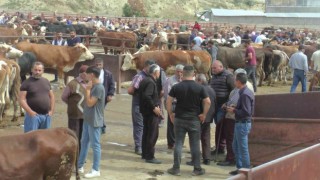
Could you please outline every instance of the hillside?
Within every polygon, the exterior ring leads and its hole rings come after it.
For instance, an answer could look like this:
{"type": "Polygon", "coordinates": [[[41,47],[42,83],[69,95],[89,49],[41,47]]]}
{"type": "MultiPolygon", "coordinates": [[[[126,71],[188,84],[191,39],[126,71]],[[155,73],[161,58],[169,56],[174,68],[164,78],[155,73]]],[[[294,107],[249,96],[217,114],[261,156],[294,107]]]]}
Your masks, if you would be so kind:
{"type": "MultiPolygon", "coordinates": [[[[122,8],[127,1],[128,0],[53,0],[55,1],[47,0],[0,0],[0,9],[5,10],[16,10],[31,11],[35,12],[44,11],[51,12],[55,11],[58,13],[68,13],[91,14],[96,14],[114,16],[122,16],[122,8]]],[[[258,0],[160,0],[142,0],[146,11],[149,17],[158,18],[185,19],[189,19],[194,18],[195,12],[203,11],[212,8],[246,9],[255,9],[262,10],[264,6],[264,1],[258,0]],[[252,7],[247,6],[248,2],[254,2],[255,5],[252,7]],[[236,3],[237,5],[233,4],[236,3]]]]}

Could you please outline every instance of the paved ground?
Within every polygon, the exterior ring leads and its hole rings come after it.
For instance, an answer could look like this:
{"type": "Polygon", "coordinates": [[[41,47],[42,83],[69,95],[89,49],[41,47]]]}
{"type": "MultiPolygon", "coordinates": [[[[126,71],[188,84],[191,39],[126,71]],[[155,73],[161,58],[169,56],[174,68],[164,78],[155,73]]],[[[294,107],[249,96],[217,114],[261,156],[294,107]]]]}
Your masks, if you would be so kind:
{"type": "MultiPolygon", "coordinates": [[[[228,168],[217,166],[213,161],[210,166],[204,165],[203,166],[206,170],[206,174],[200,177],[192,177],[191,174],[193,167],[185,165],[186,161],[190,161],[190,155],[187,143],[183,151],[183,154],[181,170],[182,176],[178,177],[172,176],[166,173],[166,170],[172,166],[173,156],[172,151],[167,150],[166,141],[166,125],[160,128],[160,132],[158,141],[156,145],[156,157],[164,163],[156,165],[146,163],[137,155],[133,153],[132,123],[131,122],[131,96],[127,94],[123,94],[121,95],[116,95],[113,100],[108,106],[105,112],[105,117],[107,121],[107,133],[103,135],[101,140],[102,146],[101,177],[95,179],[120,180],[125,180],[129,179],[134,180],[153,180],[157,179],[161,180],[182,179],[225,179],[229,177],[228,172],[235,169],[232,167],[226,167],[228,168]]],[[[66,127],[67,125],[66,105],[60,100],[62,90],[58,89],[55,89],[56,103],[56,109],[53,118],[52,127],[66,127]]],[[[284,92],[288,92],[290,87],[288,86],[277,86],[275,87],[263,87],[258,89],[260,94],[264,94],[284,92]]],[[[23,131],[21,126],[12,126],[0,129],[0,136],[14,134],[22,133],[23,131]]],[[[85,166],[85,171],[89,171],[91,168],[92,153],[90,149],[87,162],[85,166]]],[[[219,160],[223,160],[224,156],[219,156],[219,160]]],[[[214,128],[212,128],[212,134],[214,134],[214,128]]],[[[50,80],[54,77],[48,76],[50,80]]],[[[19,122],[22,123],[22,117],[19,122]]]]}

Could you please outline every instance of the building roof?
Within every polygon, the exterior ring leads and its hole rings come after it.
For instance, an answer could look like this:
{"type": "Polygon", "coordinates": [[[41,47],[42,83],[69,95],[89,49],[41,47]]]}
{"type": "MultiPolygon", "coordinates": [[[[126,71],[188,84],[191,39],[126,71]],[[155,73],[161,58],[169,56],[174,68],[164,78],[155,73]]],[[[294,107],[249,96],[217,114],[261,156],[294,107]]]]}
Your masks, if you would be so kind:
{"type": "Polygon", "coordinates": [[[235,9],[211,9],[212,14],[215,16],[264,16],[264,12],[260,11],[247,10],[235,9]]]}
{"type": "Polygon", "coordinates": [[[211,11],[211,13],[215,16],[256,16],[275,17],[289,17],[306,18],[320,18],[320,13],[265,13],[261,11],[246,10],[236,9],[216,9],[212,8],[211,11]]]}

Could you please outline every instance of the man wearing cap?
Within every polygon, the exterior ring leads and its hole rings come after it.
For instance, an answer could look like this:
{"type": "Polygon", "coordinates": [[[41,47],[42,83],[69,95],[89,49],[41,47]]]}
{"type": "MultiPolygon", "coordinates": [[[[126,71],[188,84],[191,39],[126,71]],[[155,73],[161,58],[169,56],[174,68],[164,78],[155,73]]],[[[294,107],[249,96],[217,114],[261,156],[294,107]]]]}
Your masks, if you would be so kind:
{"type": "MultiPolygon", "coordinates": [[[[233,112],[227,112],[224,119],[225,127],[226,131],[224,131],[226,139],[226,144],[227,154],[225,160],[225,161],[217,163],[217,165],[224,166],[234,166],[235,164],[235,156],[232,147],[233,140],[234,136],[235,116],[233,112]]],[[[222,105],[222,108],[226,110],[227,107],[236,107],[239,99],[239,90],[236,86],[230,93],[228,101],[222,105]]],[[[241,68],[238,68],[234,73],[235,78],[239,73],[247,74],[245,70],[241,68]]],[[[246,84],[249,89],[253,92],[254,92],[252,84],[248,81],[247,80],[246,84]]]]}
{"type": "Polygon", "coordinates": [[[293,79],[293,83],[291,87],[290,93],[294,93],[296,89],[300,81],[302,85],[302,92],[306,92],[306,86],[307,80],[306,76],[308,72],[308,68],[307,57],[304,53],[305,50],[304,45],[299,45],[298,52],[294,53],[290,58],[289,62],[289,66],[294,72],[293,79]]]}
{"type": "Polygon", "coordinates": [[[127,90],[128,94],[132,95],[132,107],[131,111],[133,127],[133,136],[135,147],[135,153],[139,155],[141,155],[142,151],[141,146],[142,141],[143,125],[143,118],[141,113],[140,112],[139,102],[140,100],[139,92],[140,82],[147,76],[148,72],[149,66],[155,63],[155,62],[151,60],[147,60],[144,64],[144,69],[138,73],[134,76],[131,84],[128,88],[127,90]]]}
{"type": "Polygon", "coordinates": [[[245,45],[246,51],[245,55],[246,69],[248,79],[251,79],[253,84],[254,92],[257,92],[256,75],[256,64],[257,66],[256,54],[255,50],[251,45],[251,41],[249,40],[247,40],[244,45],[245,45]]]}
{"type": "Polygon", "coordinates": [[[160,105],[159,96],[156,80],[160,77],[160,66],[154,64],[149,67],[148,72],[149,74],[141,81],[139,89],[139,98],[140,98],[139,102],[140,112],[143,117],[143,125],[142,148],[142,158],[148,163],[159,164],[162,162],[155,158],[155,145],[157,141],[159,133],[159,122],[162,114],[161,113],[160,105]]]}
{"type": "Polygon", "coordinates": [[[79,70],[79,76],[69,82],[66,86],[63,92],[61,97],[62,101],[66,103],[67,104],[68,124],[68,128],[72,129],[76,134],[78,138],[79,142],[79,147],[81,147],[80,145],[82,132],[83,120],[83,109],[85,101],[86,76],[86,69],[89,67],[86,65],[82,65],[79,70]]]}
{"type": "MultiPolygon", "coordinates": [[[[168,95],[173,85],[174,85],[182,81],[182,73],[184,66],[180,64],[177,64],[175,68],[175,75],[172,76],[167,79],[164,86],[164,103],[166,106],[166,101],[168,97],[168,95]]],[[[173,149],[175,143],[174,128],[173,123],[171,122],[169,114],[168,113],[167,124],[167,141],[168,149],[173,149]]],[[[173,109],[175,108],[176,104],[176,99],[174,99],[172,105],[173,109]]]]}

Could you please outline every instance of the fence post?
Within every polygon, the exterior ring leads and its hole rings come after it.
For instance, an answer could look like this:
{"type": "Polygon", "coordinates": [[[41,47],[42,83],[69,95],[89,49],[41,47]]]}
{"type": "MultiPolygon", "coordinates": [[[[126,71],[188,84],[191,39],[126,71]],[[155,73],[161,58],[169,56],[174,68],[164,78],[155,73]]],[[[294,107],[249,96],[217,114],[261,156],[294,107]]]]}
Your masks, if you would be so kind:
{"type": "Polygon", "coordinates": [[[90,45],[90,36],[88,35],[86,35],[85,40],[85,45],[88,49],[90,45]]]}

